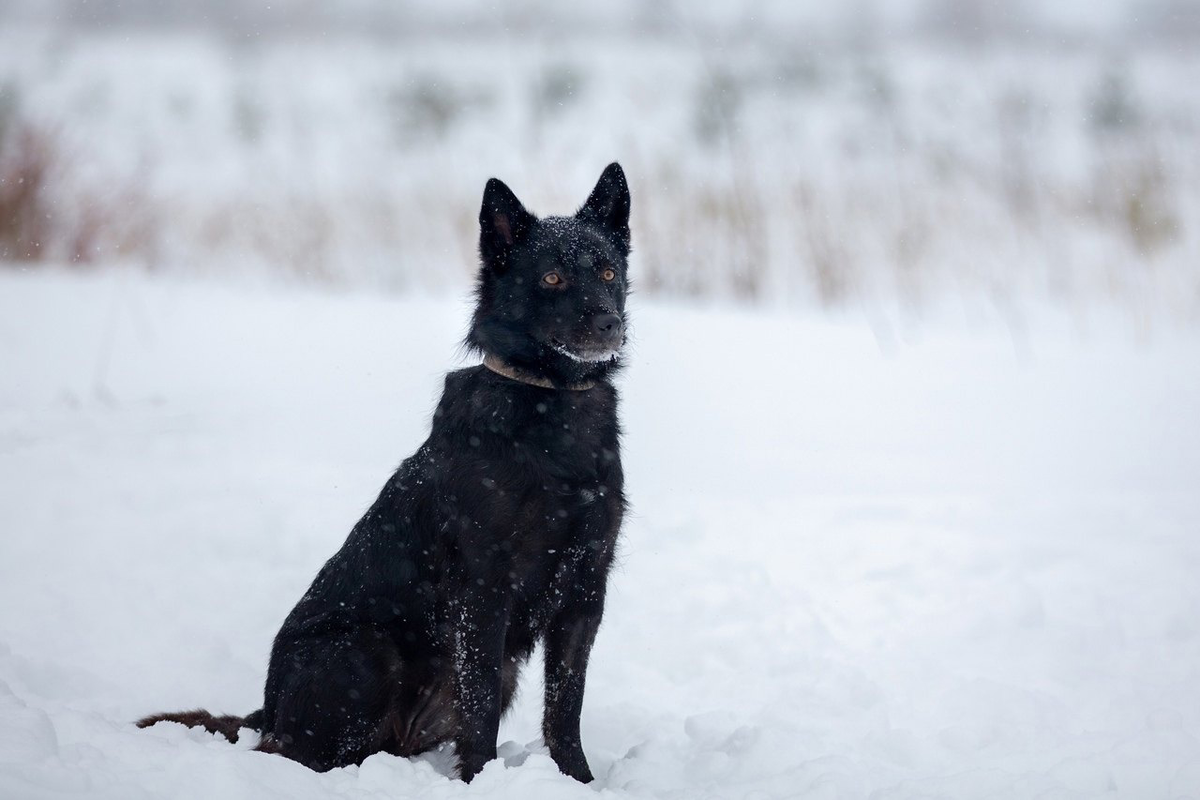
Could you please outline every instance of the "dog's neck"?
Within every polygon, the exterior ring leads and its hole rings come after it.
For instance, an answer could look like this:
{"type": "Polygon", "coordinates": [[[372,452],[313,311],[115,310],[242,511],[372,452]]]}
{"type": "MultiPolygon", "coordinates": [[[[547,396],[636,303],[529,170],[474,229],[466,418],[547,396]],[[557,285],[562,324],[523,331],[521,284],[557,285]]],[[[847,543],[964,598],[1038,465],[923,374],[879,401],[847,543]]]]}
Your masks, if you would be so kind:
{"type": "Polygon", "coordinates": [[[488,353],[482,362],[485,367],[495,373],[509,379],[537,387],[548,389],[563,389],[573,391],[586,391],[591,389],[596,385],[594,381],[588,380],[577,383],[557,384],[546,378],[532,374],[506,363],[498,357],[488,353]]]}

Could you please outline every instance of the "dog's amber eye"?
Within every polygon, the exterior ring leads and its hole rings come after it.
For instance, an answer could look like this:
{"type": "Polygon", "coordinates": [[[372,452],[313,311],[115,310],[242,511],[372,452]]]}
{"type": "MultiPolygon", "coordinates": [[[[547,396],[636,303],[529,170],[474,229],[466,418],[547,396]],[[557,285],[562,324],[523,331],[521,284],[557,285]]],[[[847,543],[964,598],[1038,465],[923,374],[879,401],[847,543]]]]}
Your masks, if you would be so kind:
{"type": "Polygon", "coordinates": [[[559,286],[563,281],[562,277],[556,272],[551,271],[545,274],[542,279],[545,284],[551,286],[559,286]]]}
{"type": "Polygon", "coordinates": [[[609,268],[603,271],[601,275],[602,279],[607,282],[613,281],[616,277],[616,273],[613,269],[609,268]]]}

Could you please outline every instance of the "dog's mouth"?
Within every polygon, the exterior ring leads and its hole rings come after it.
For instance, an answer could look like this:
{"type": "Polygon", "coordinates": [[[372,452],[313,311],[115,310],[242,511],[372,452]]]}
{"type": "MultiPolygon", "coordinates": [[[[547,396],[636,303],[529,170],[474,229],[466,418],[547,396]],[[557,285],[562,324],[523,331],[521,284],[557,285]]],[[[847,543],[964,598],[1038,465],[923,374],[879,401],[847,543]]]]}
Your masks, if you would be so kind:
{"type": "Polygon", "coordinates": [[[550,348],[561,355],[580,363],[601,363],[615,359],[620,353],[620,346],[614,347],[581,347],[569,345],[556,338],[552,337],[549,341],[550,348]]]}

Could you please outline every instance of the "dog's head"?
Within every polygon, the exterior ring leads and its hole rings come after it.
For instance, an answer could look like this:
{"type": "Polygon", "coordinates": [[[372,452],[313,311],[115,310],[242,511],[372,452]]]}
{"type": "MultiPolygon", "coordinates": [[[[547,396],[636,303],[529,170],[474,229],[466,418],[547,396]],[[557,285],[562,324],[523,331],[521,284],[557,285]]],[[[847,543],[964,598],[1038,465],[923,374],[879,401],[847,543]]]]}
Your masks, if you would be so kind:
{"type": "Polygon", "coordinates": [[[626,337],[625,300],[628,289],[627,260],[630,249],[630,195],[622,168],[614,162],[605,169],[587,201],[574,216],[538,218],[526,210],[506,184],[494,178],[486,184],[480,215],[480,269],[476,307],[466,345],[560,384],[602,377],[617,368],[626,337]]]}

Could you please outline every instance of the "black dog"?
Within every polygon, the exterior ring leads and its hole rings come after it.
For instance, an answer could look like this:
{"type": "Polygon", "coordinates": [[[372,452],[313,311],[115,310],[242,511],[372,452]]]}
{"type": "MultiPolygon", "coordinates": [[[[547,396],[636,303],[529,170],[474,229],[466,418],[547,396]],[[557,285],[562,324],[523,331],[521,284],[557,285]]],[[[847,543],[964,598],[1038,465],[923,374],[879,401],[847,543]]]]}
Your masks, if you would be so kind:
{"type": "Polygon", "coordinates": [[[581,745],[579,724],[589,654],[603,613],[606,585],[625,506],[614,376],[624,342],[630,200],[624,173],[616,163],[607,167],[586,203],[574,216],[537,219],[499,179],[487,182],[482,205],[477,304],[466,344],[484,356],[484,365],[448,373],[428,440],[400,467],[289,615],[273,643],[263,708],[244,718],[216,717],[203,710],[147,717],[139,727],[170,719],[236,738],[240,725],[262,731],[261,750],[277,752],[321,771],[355,763],[380,750],[406,757],[454,741],[462,779],[470,781],[496,754],[498,724],[514,695],[519,669],[540,639],[545,646],[544,740],[559,769],[582,782],[593,779],[581,745]]]}

